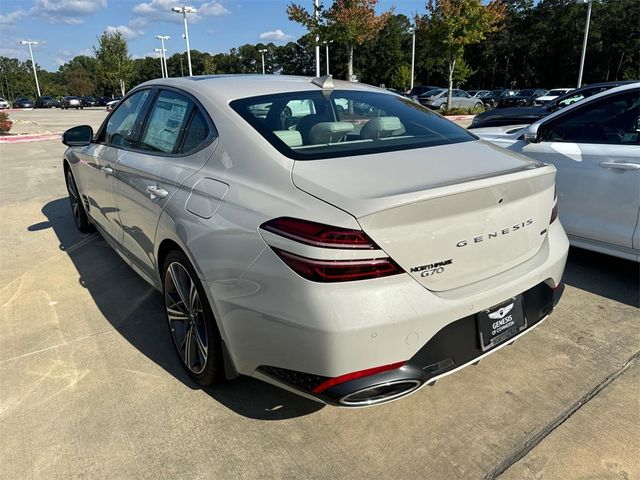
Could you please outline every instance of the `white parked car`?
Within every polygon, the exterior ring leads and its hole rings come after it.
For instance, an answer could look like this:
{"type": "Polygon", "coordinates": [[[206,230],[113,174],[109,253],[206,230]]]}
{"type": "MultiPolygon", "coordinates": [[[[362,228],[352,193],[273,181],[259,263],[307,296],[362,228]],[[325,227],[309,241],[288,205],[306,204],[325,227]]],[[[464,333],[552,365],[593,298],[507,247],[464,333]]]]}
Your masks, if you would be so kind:
{"type": "Polygon", "coordinates": [[[93,224],[129,265],[163,294],[167,323],[182,363],[193,379],[204,386],[239,374],[250,375],[320,401],[341,406],[366,406],[396,399],[500,349],[542,322],[552,311],[560,295],[569,242],[556,215],[555,168],[499,148],[405,98],[365,84],[299,77],[247,75],[157,79],[134,88],[114,109],[95,135],[88,125],[65,131],[64,168],[73,217],[83,232],[93,224]]]}
{"type": "Polygon", "coordinates": [[[0,109],[8,109],[10,106],[8,101],[3,98],[0,98],[0,109]]]}
{"type": "Polygon", "coordinates": [[[558,169],[558,201],[561,221],[569,236],[572,245],[640,262],[640,82],[605,91],[548,116],[526,127],[510,126],[473,129],[475,134],[510,150],[553,165],[558,169]]]}
{"type": "Polygon", "coordinates": [[[574,88],[559,88],[557,89],[553,89],[548,92],[544,95],[536,98],[533,103],[534,106],[540,106],[545,104],[555,99],[564,94],[574,90],[574,88]]]}

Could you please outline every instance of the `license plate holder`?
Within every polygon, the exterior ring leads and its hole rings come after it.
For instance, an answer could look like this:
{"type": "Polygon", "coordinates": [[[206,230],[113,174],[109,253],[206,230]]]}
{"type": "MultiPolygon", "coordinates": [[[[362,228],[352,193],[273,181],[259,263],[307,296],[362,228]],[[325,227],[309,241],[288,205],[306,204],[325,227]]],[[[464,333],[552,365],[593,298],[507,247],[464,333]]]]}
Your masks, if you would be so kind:
{"type": "Polygon", "coordinates": [[[490,308],[476,314],[480,343],[483,352],[495,347],[509,340],[527,328],[527,322],[524,314],[523,307],[522,295],[519,295],[490,308]]]}

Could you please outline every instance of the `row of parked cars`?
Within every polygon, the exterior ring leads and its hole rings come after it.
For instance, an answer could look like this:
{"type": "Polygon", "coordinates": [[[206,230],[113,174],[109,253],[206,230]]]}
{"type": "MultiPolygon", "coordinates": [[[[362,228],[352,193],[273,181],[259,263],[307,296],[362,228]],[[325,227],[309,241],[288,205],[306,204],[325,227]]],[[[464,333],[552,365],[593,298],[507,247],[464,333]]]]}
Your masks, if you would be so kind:
{"type": "Polygon", "coordinates": [[[25,96],[17,98],[11,103],[0,97],[0,109],[15,108],[58,108],[67,109],[71,108],[80,109],[85,107],[106,106],[115,99],[105,96],[101,97],[87,96],[83,97],[73,96],[65,96],[57,99],[51,96],[43,96],[37,97],[35,101],[25,96]]]}
{"type": "MultiPolygon", "coordinates": [[[[452,90],[452,107],[457,108],[479,108],[490,109],[520,106],[541,106],[572,90],[571,88],[559,88],[551,90],[530,88],[517,90],[511,89],[481,90],[464,90],[456,89],[452,90]]],[[[416,86],[408,94],[412,99],[429,108],[445,110],[447,106],[447,89],[433,86],[416,86]]]]}

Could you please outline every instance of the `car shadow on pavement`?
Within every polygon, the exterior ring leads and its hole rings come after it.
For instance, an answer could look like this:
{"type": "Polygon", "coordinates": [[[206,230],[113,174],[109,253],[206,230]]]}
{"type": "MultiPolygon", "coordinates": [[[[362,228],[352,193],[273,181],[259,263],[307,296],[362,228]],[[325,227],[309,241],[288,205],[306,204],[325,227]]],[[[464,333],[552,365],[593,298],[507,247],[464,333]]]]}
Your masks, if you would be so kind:
{"type": "MultiPolygon", "coordinates": [[[[67,197],[48,202],[41,210],[49,221],[31,225],[27,230],[34,231],[52,228],[60,242],[59,248],[68,254],[79,274],[79,283],[88,290],[103,315],[130,344],[189,388],[194,389],[201,388],[191,380],[183,368],[176,353],[166,324],[161,295],[134,272],[108,245],[98,233],[83,234],[78,231],[71,215],[67,197]]],[[[249,377],[242,376],[234,380],[202,389],[214,399],[238,414],[249,418],[265,420],[279,420],[303,416],[319,410],[323,405],[249,377]]]]}
{"type": "Polygon", "coordinates": [[[640,265],[634,262],[578,248],[571,247],[563,278],[564,282],[569,285],[624,304],[640,308],[640,265]]]}

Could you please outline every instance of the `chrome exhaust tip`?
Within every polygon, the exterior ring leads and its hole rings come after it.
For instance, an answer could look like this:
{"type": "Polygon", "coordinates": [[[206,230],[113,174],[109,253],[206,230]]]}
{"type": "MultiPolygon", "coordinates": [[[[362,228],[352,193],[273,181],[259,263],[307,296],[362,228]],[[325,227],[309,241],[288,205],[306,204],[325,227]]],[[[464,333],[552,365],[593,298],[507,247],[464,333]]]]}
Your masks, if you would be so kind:
{"type": "Polygon", "coordinates": [[[339,400],[340,404],[345,406],[354,407],[370,406],[396,399],[406,395],[417,389],[423,382],[413,379],[406,379],[404,380],[399,380],[382,383],[364,388],[348,394],[343,397],[339,400]]]}

